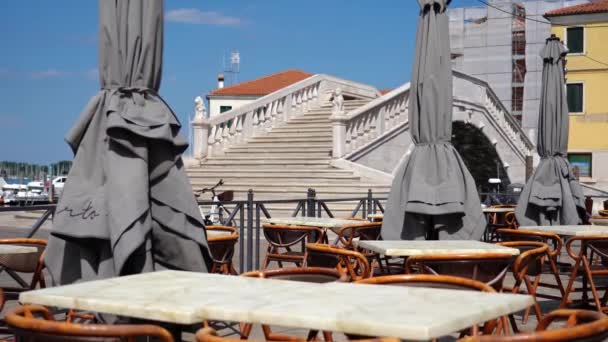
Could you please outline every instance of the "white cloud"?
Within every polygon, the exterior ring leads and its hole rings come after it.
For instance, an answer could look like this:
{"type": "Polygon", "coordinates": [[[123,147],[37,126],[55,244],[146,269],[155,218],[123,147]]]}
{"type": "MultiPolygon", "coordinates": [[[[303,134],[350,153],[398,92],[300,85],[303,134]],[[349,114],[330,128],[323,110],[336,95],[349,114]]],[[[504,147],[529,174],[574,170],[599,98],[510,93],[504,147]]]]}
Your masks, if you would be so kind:
{"type": "Polygon", "coordinates": [[[174,22],[192,24],[217,25],[222,26],[237,26],[241,24],[241,19],[237,18],[238,17],[227,16],[215,11],[203,11],[193,8],[181,8],[179,9],[169,10],[165,15],[166,21],[174,22]]]}
{"type": "Polygon", "coordinates": [[[66,76],[69,74],[66,72],[55,69],[46,69],[46,70],[31,72],[30,75],[32,78],[39,79],[44,79],[61,77],[66,76]]]}
{"type": "Polygon", "coordinates": [[[91,68],[83,73],[84,77],[89,80],[98,80],[99,78],[99,72],[97,68],[91,68]]]}

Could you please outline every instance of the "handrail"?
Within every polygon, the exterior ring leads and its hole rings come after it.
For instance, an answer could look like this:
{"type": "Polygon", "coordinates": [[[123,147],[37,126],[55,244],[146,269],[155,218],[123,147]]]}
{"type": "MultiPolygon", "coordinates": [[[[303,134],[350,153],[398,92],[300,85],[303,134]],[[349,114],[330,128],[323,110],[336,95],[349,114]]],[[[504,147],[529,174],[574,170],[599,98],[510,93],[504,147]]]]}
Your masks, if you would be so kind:
{"type": "Polygon", "coordinates": [[[302,115],[312,109],[319,107],[328,100],[328,92],[340,87],[344,94],[358,98],[372,99],[380,96],[379,90],[371,86],[346,80],[323,74],[317,74],[260,98],[250,103],[209,119],[198,117],[193,121],[195,158],[203,159],[209,156],[222,155],[228,147],[241,143],[253,135],[270,131],[279,124],[294,117],[302,115]]]}
{"type": "Polygon", "coordinates": [[[503,104],[489,84],[489,83],[481,79],[475,77],[453,69],[453,75],[460,78],[467,80],[479,85],[486,90],[486,95],[492,100],[493,104],[499,110],[505,114],[504,117],[513,130],[515,130],[519,137],[524,143],[527,149],[530,150],[534,147],[533,143],[525,133],[520,125],[507,108],[503,104]]]}
{"type": "Polygon", "coordinates": [[[351,119],[355,118],[360,115],[370,110],[378,109],[381,106],[387,101],[392,100],[401,95],[405,92],[409,92],[410,86],[410,82],[409,82],[399,87],[394,89],[380,97],[377,98],[362,106],[357,108],[350,112],[346,113],[346,118],[351,119]]]}
{"type": "MultiPolygon", "coordinates": [[[[406,83],[390,92],[349,113],[335,114],[330,117],[333,128],[333,151],[332,155],[334,159],[349,158],[360,152],[375,148],[379,139],[392,135],[395,129],[407,123],[410,83],[406,83]]],[[[488,121],[492,122],[505,137],[507,144],[516,151],[520,159],[524,160],[531,152],[534,146],[517,121],[505,107],[487,82],[472,76],[453,70],[453,77],[469,82],[480,88],[481,92],[473,92],[481,96],[474,103],[465,98],[454,95],[454,107],[462,106],[475,108],[475,111],[483,112],[488,121]]]]}
{"type": "Polygon", "coordinates": [[[409,98],[410,83],[407,83],[349,113],[339,113],[333,114],[330,118],[333,128],[333,151],[332,156],[336,159],[341,158],[383,135],[393,128],[407,121],[407,109],[409,98]]]}
{"type": "Polygon", "coordinates": [[[316,74],[297,82],[270,94],[264,96],[253,102],[249,103],[237,108],[232,109],[217,116],[209,120],[210,124],[214,125],[229,121],[244,113],[255,110],[263,104],[269,103],[277,100],[287,95],[312,85],[317,82],[325,80],[344,86],[355,85],[358,87],[369,90],[370,93],[377,95],[369,98],[380,97],[378,90],[368,85],[349,81],[328,75],[324,74],[316,74]]]}

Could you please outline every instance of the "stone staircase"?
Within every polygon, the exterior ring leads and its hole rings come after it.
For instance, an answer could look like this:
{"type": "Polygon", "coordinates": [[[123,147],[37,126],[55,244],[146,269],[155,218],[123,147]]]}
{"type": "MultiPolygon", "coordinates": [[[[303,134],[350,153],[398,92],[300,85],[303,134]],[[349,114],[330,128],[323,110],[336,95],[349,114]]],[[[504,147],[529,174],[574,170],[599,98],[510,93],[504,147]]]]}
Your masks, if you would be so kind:
{"type": "MultiPolygon", "coordinates": [[[[330,103],[324,102],[319,106],[276,126],[269,132],[254,135],[245,142],[228,147],[222,155],[209,157],[198,166],[188,168],[187,172],[195,190],[215,185],[222,178],[225,184],[220,190],[235,190],[235,199],[244,200],[249,189],[253,189],[256,200],[297,199],[305,198],[308,188],[316,189],[318,199],[365,197],[369,188],[377,196],[386,197],[390,188],[390,184],[364,178],[351,171],[338,169],[331,166],[332,132],[330,117],[332,108],[330,103]]],[[[341,202],[327,204],[335,216],[349,216],[357,202],[341,202]]],[[[295,207],[294,203],[288,204],[271,204],[266,206],[272,216],[281,216],[290,215],[295,207]]],[[[345,111],[350,111],[365,105],[370,100],[345,100],[345,111]]]]}

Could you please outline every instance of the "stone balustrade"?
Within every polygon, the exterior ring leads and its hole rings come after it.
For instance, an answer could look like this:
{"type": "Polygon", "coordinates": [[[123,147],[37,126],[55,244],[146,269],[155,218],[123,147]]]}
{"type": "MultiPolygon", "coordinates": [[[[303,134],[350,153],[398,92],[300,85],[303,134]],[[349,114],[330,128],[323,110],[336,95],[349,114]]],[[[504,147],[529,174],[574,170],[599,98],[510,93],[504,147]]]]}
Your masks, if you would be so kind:
{"type": "MultiPolygon", "coordinates": [[[[371,143],[391,134],[393,130],[403,126],[408,122],[408,105],[410,84],[408,83],[396,89],[349,113],[336,113],[331,117],[333,128],[333,158],[356,159],[357,151],[367,150],[376,148],[380,145],[371,143]]],[[[501,136],[487,136],[494,145],[500,140],[503,144],[508,144],[521,161],[531,154],[534,146],[517,121],[506,109],[487,83],[469,75],[454,71],[454,120],[463,120],[456,112],[464,110],[485,117],[480,121],[475,123],[481,130],[487,124],[492,125],[501,136]]]]}
{"type": "Polygon", "coordinates": [[[327,102],[332,90],[340,87],[347,95],[362,98],[376,98],[381,95],[374,87],[321,74],[317,74],[261,98],[253,102],[231,110],[211,119],[198,117],[191,123],[194,130],[193,152],[195,158],[200,160],[212,156],[222,155],[227,148],[236,144],[244,143],[251,136],[270,131],[279,124],[294,117],[300,116],[312,109],[317,108],[323,103],[327,102]]]}
{"type": "Polygon", "coordinates": [[[361,107],[349,113],[335,113],[329,118],[332,122],[333,132],[333,150],[332,154],[334,159],[339,159],[381,136],[395,127],[407,121],[409,90],[409,83],[408,83],[361,107]]]}

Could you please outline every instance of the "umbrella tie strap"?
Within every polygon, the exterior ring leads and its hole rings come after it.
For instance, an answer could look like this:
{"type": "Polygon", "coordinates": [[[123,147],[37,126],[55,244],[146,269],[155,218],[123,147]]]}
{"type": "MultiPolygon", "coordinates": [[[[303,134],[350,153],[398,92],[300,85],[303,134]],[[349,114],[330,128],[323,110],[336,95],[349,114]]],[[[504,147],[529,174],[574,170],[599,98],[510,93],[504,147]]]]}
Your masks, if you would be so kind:
{"type": "Polygon", "coordinates": [[[136,105],[140,106],[144,106],[145,102],[146,94],[157,95],[157,92],[153,89],[146,87],[129,86],[131,87],[122,86],[124,87],[103,87],[102,90],[108,90],[113,93],[117,93],[120,98],[131,98],[136,105]]]}

